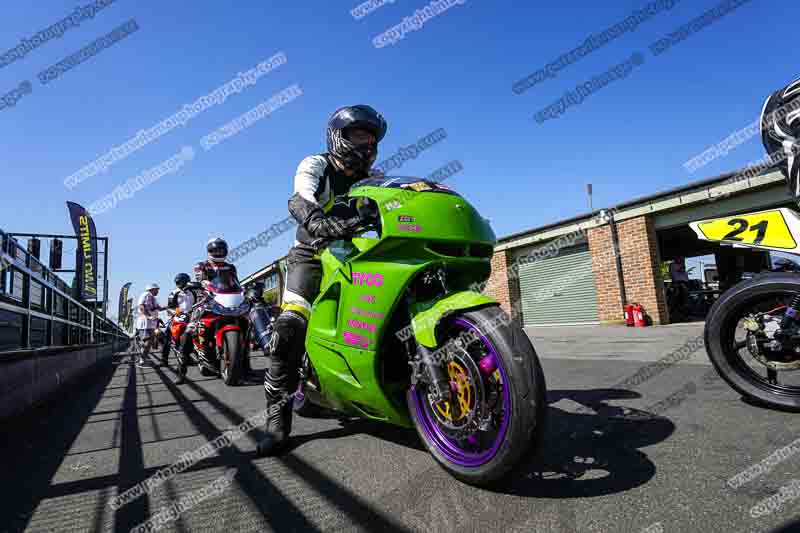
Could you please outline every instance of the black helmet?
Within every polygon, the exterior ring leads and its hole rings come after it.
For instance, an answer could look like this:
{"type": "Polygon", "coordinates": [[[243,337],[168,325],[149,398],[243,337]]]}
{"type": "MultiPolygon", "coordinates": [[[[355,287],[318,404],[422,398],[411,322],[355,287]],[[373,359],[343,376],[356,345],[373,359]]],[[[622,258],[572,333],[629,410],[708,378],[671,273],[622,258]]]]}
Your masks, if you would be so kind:
{"type": "Polygon", "coordinates": [[[179,273],[174,279],[175,284],[178,288],[182,289],[190,282],[191,278],[189,274],[185,273],[179,273]]]}
{"type": "Polygon", "coordinates": [[[228,252],[228,246],[225,240],[219,237],[208,240],[207,246],[208,258],[213,262],[221,263],[225,262],[228,252]]]}
{"type": "Polygon", "coordinates": [[[774,154],[786,158],[786,164],[780,162],[779,167],[787,181],[791,193],[796,197],[800,196],[798,176],[800,172],[800,159],[795,157],[800,144],[800,78],[785,87],[771,94],[764,103],[761,114],[760,123],[762,143],[769,154],[774,154]]]}
{"type": "Polygon", "coordinates": [[[372,133],[376,139],[376,143],[383,139],[387,130],[387,124],[383,116],[370,106],[364,105],[357,105],[343,107],[335,111],[329,120],[326,134],[328,151],[346,167],[356,171],[367,172],[377,157],[377,144],[364,146],[355,144],[347,139],[346,130],[358,128],[366,130],[372,133]]]}

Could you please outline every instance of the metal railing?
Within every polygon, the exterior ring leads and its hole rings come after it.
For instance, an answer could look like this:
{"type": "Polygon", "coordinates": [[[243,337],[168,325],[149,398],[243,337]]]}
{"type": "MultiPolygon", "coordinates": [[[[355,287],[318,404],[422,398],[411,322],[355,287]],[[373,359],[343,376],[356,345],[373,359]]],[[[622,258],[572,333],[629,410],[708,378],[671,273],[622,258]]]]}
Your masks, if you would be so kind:
{"type": "Polygon", "coordinates": [[[86,346],[109,343],[115,341],[128,341],[131,337],[116,324],[72,297],[70,287],[19,244],[17,240],[0,230],[0,354],[42,348],[86,346]]]}

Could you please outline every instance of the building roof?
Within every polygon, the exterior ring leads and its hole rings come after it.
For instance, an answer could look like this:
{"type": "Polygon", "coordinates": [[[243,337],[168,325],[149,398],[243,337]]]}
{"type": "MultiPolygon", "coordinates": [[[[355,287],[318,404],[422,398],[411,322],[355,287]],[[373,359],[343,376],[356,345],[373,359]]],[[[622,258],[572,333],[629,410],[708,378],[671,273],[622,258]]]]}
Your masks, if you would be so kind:
{"type": "MultiPolygon", "coordinates": [[[[619,210],[632,207],[688,192],[721,184],[741,174],[747,169],[740,169],[735,171],[696,181],[649,195],[639,197],[605,208],[583,213],[572,217],[525,230],[502,237],[498,239],[498,244],[506,243],[531,234],[584,220],[591,219],[598,216],[601,211],[610,209],[619,210]]],[[[774,166],[761,172],[758,176],[762,176],[774,172],[774,166]]]]}

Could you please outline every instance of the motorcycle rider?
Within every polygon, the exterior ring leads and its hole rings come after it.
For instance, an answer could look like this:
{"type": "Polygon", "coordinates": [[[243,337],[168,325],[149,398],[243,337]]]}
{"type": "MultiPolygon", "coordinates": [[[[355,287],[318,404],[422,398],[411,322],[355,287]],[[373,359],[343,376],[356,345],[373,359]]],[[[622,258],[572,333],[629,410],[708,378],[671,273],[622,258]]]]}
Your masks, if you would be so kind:
{"type": "MultiPolygon", "coordinates": [[[[207,289],[212,282],[217,282],[225,284],[232,282],[239,283],[236,266],[226,261],[229,249],[226,241],[220,237],[209,239],[207,246],[207,259],[196,264],[193,268],[196,281],[200,283],[203,289],[207,289]]],[[[186,337],[192,336],[197,331],[202,310],[198,308],[192,315],[186,337]]],[[[214,353],[207,344],[203,342],[203,348],[198,355],[210,367],[217,368],[216,363],[208,356],[209,352],[214,353]]]]}
{"type": "Polygon", "coordinates": [[[288,202],[289,211],[298,223],[295,242],[287,257],[287,276],[281,313],[273,324],[273,332],[268,337],[263,330],[268,321],[251,318],[259,343],[267,356],[268,362],[264,377],[265,396],[268,415],[264,438],[258,444],[258,453],[265,456],[277,453],[286,443],[291,432],[292,403],[287,396],[297,388],[299,360],[305,350],[305,335],[313,301],[318,294],[322,275],[319,253],[333,241],[351,236],[368,228],[377,217],[377,213],[364,211],[338,199],[346,194],[354,183],[368,177],[372,164],[376,161],[378,144],[385,135],[388,126],[382,115],[366,104],[337,108],[328,121],[326,136],[328,152],[322,154],[307,156],[297,167],[292,195],[288,202]]]}
{"type": "Polygon", "coordinates": [[[172,340],[174,340],[176,346],[181,347],[178,353],[179,373],[179,378],[178,383],[184,382],[188,367],[188,359],[192,345],[190,335],[184,335],[187,329],[191,311],[196,299],[193,293],[187,287],[191,279],[190,275],[186,273],[180,273],[175,278],[176,289],[170,295],[168,306],[174,314],[171,321],[170,332],[172,340]]]}
{"type": "Polygon", "coordinates": [[[779,167],[786,180],[789,191],[795,201],[800,200],[800,157],[797,157],[800,150],[800,77],[786,86],[771,94],[764,102],[760,122],[762,142],[769,155],[777,155],[786,160],[786,165],[780,163],[779,167]]]}
{"type": "Polygon", "coordinates": [[[220,237],[216,237],[209,240],[207,244],[207,250],[208,256],[206,260],[196,264],[193,269],[196,281],[200,282],[203,288],[207,287],[211,280],[221,275],[232,276],[232,279],[238,280],[237,271],[235,265],[226,261],[228,253],[228,245],[226,241],[220,237]]]}

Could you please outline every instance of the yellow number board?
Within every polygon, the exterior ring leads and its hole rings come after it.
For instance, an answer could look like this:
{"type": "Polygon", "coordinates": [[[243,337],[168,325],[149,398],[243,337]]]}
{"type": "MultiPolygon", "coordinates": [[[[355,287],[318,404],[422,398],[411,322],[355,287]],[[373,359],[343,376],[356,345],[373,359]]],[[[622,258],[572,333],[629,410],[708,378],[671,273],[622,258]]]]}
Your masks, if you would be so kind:
{"type": "Polygon", "coordinates": [[[785,249],[797,249],[797,244],[782,213],[777,210],[757,213],[740,215],[716,219],[698,224],[698,228],[708,240],[785,249]]]}
{"type": "Polygon", "coordinates": [[[430,190],[432,190],[432,187],[426,183],[422,181],[418,182],[416,182],[408,184],[407,183],[407,187],[412,189],[418,192],[430,190]]]}

